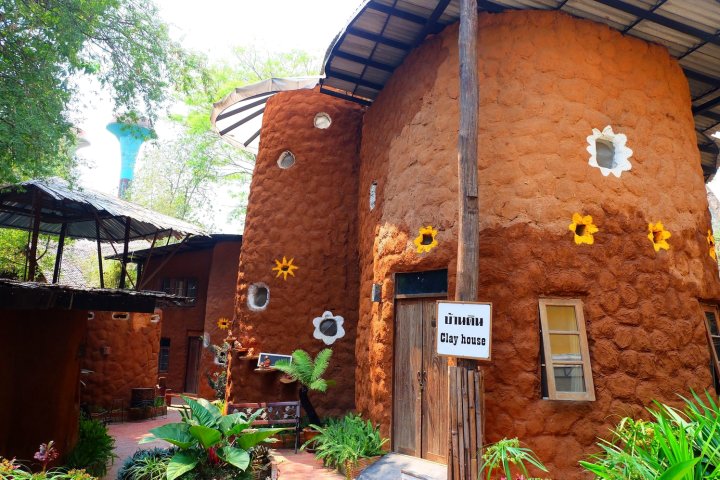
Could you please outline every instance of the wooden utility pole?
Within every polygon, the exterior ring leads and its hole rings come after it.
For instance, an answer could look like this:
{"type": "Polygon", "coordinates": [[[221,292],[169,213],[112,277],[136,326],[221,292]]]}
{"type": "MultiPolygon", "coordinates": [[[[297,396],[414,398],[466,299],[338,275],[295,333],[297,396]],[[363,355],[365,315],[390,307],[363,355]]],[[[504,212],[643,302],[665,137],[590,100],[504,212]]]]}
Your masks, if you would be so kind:
{"type": "MultiPolygon", "coordinates": [[[[473,302],[478,300],[479,235],[478,175],[477,152],[479,94],[478,90],[477,57],[477,0],[460,0],[459,50],[460,82],[460,122],[458,144],[458,167],[459,221],[456,287],[455,300],[473,302]]],[[[456,359],[456,365],[449,367],[449,393],[450,427],[448,466],[448,480],[475,480],[478,476],[479,462],[478,453],[482,446],[483,400],[483,386],[482,377],[473,360],[456,359]]]]}

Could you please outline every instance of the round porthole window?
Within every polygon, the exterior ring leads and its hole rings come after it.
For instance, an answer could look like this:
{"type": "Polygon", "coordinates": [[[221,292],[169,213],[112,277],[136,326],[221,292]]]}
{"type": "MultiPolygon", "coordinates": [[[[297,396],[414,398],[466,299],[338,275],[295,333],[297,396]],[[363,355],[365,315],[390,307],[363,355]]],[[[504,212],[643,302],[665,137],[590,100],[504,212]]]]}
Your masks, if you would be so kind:
{"type": "Polygon", "coordinates": [[[317,317],[313,319],[314,331],[314,338],[321,340],[327,345],[331,345],[338,339],[344,337],[345,331],[343,326],[344,320],[342,316],[334,315],[329,311],[325,311],[321,317],[317,317]]]}
{"type": "Polygon", "coordinates": [[[314,118],[314,124],[315,128],[322,129],[328,129],[332,122],[331,118],[328,114],[324,112],[319,112],[321,113],[316,114],[314,118]]]}
{"type": "Polygon", "coordinates": [[[293,153],[289,151],[283,151],[280,155],[277,161],[278,166],[282,169],[287,169],[291,167],[295,164],[295,157],[293,153]]]}
{"type": "Polygon", "coordinates": [[[269,287],[263,283],[251,284],[248,288],[247,303],[249,309],[253,311],[261,311],[265,309],[269,303],[269,287]]]}

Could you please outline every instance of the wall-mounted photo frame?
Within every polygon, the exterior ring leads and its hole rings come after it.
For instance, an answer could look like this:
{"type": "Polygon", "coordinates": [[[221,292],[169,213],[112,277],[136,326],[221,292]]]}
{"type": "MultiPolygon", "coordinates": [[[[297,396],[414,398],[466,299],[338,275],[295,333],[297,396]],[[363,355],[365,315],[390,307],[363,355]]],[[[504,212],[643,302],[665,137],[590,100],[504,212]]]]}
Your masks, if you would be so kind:
{"type": "Polygon", "coordinates": [[[272,368],[278,361],[282,360],[286,360],[290,363],[292,363],[292,356],[279,354],[260,352],[258,359],[257,368],[272,368]]]}

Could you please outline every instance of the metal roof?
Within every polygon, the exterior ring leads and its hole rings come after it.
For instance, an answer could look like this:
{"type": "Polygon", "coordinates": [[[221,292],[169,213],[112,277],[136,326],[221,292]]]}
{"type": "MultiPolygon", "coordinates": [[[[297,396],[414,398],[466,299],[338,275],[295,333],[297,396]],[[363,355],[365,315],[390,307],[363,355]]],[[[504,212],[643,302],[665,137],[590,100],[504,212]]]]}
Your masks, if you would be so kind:
{"type": "Polygon", "coordinates": [[[320,78],[316,77],[273,78],[238,88],[218,102],[214,103],[211,115],[211,122],[214,130],[224,139],[235,146],[257,155],[259,147],[263,115],[267,101],[277,92],[302,89],[312,89],[317,85],[320,78]]]}
{"type": "MultiPolygon", "coordinates": [[[[717,171],[718,144],[708,136],[720,128],[720,1],[714,0],[478,0],[479,11],[495,13],[510,10],[558,10],[574,16],[606,24],[626,34],[665,46],[681,65],[689,82],[702,167],[706,180],[717,171]]],[[[323,70],[325,77],[321,82],[321,92],[367,105],[372,103],[396,69],[410,52],[422,42],[428,34],[435,33],[459,19],[459,0],[366,0],[333,42],[326,55],[323,70]]]]}
{"type": "MultiPolygon", "coordinates": [[[[172,253],[179,254],[194,251],[209,249],[221,242],[236,242],[241,243],[243,236],[238,234],[212,234],[206,237],[192,237],[183,242],[170,244],[152,248],[145,248],[128,252],[128,262],[135,263],[144,263],[149,257],[156,258],[163,257],[172,253]]],[[[122,260],[122,253],[105,256],[106,259],[118,260],[122,260]]]]}
{"type": "Polygon", "coordinates": [[[0,187],[0,227],[32,230],[36,211],[35,206],[39,206],[40,225],[39,232],[46,234],[59,235],[63,223],[67,224],[66,236],[70,238],[96,239],[96,220],[101,220],[100,241],[124,242],[126,221],[130,220],[130,240],[160,238],[172,235],[179,238],[188,235],[207,235],[203,230],[189,223],[173,218],[106,194],[88,189],[73,188],[66,181],[56,178],[38,180],[32,180],[13,185],[0,187]]]}

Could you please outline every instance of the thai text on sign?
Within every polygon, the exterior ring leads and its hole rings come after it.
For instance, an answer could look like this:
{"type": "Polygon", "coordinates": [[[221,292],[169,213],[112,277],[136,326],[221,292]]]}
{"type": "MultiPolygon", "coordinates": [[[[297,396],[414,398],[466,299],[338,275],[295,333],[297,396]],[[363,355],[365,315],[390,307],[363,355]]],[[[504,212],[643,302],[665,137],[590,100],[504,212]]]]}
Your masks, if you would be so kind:
{"type": "Polygon", "coordinates": [[[491,331],[492,307],[491,303],[437,301],[437,329],[436,350],[439,355],[485,360],[489,360],[491,355],[491,331]]]}

